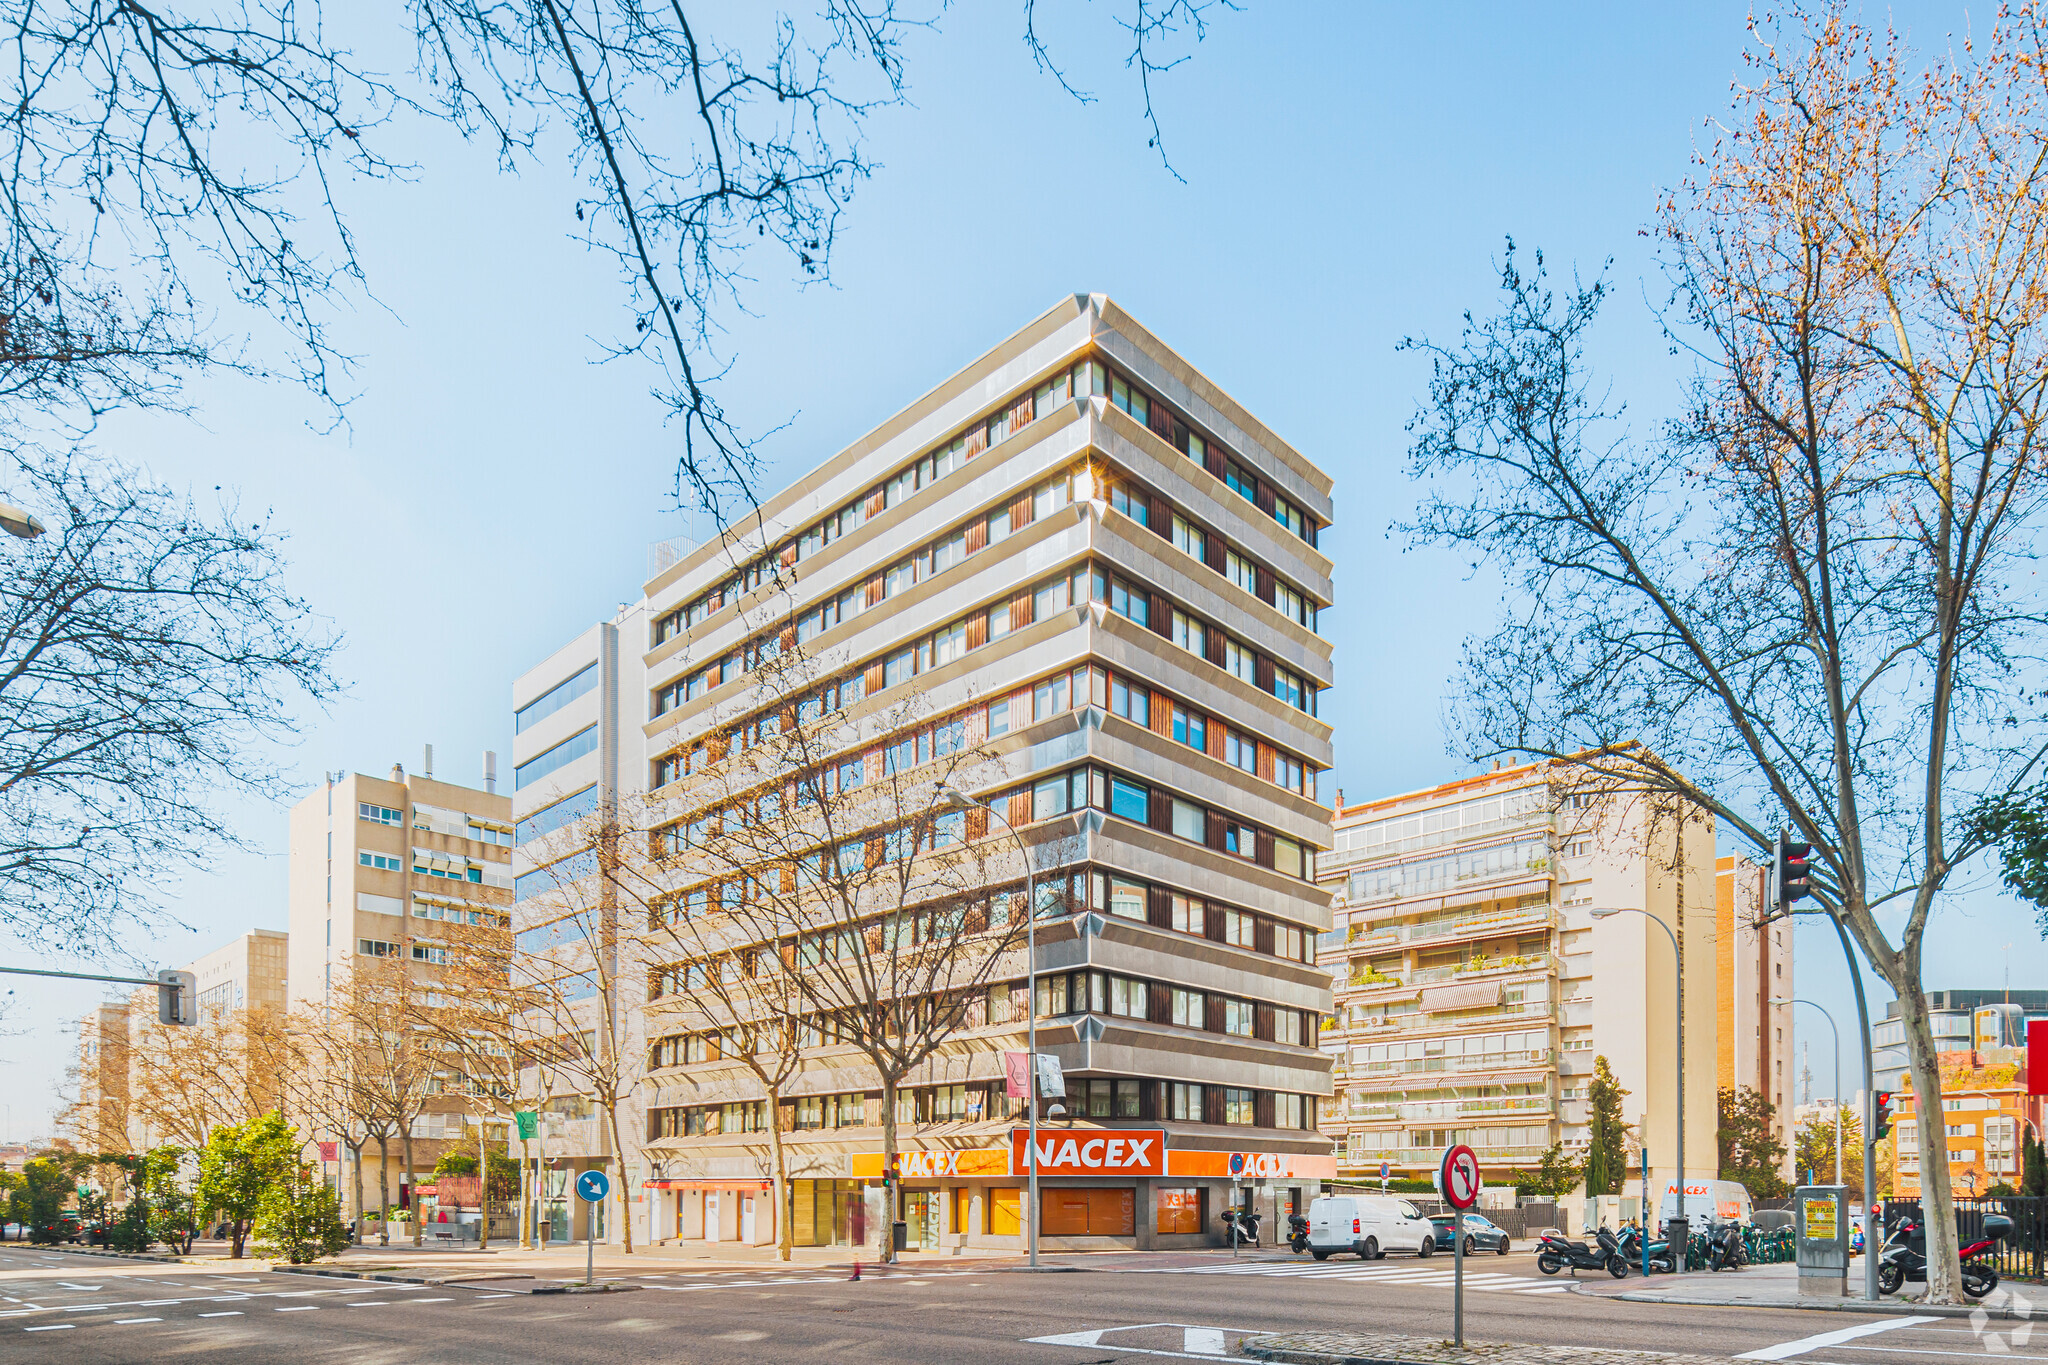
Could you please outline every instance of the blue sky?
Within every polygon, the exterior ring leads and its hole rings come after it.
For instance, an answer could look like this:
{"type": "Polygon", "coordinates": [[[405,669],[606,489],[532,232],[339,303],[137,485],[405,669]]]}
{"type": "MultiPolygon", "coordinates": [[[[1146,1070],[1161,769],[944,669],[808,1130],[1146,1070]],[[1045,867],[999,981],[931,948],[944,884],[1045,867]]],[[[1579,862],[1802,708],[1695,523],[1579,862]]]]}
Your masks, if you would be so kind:
{"type": "MultiPolygon", "coordinates": [[[[1662,293],[1641,229],[1726,100],[1745,36],[1744,5],[1520,7],[1294,6],[1253,1],[1155,88],[1180,183],[1151,154],[1108,5],[1059,4],[1054,40],[1098,103],[1080,106],[1031,65],[1015,4],[959,6],[909,45],[910,102],[871,121],[868,148],[883,168],[855,197],[829,285],[798,288],[766,272],[725,336],[735,360],[721,397],[744,427],[769,430],[770,488],[792,478],[1072,291],[1106,291],[1337,479],[1337,607],[1322,617],[1336,644],[1337,783],[1353,801],[1458,776],[1439,721],[1461,638],[1493,622],[1496,593],[1441,553],[1407,551],[1389,528],[1409,507],[1404,432],[1427,371],[1395,346],[1405,334],[1454,335],[1463,309],[1488,310],[1504,237],[1590,272],[1610,257],[1621,290],[1604,326],[1604,362],[1645,422],[1669,408],[1681,377],[1648,313],[1662,293]]],[[[649,541],[701,529],[668,502],[675,446],[639,370],[590,363],[622,319],[612,267],[571,240],[576,182],[553,167],[506,175],[440,128],[404,130],[420,172],[413,183],[344,186],[377,297],[340,320],[337,341],[361,360],[348,427],[328,433],[303,395],[238,380],[198,386],[195,416],[117,415],[102,443],[179,484],[229,486],[291,530],[292,585],[348,634],[340,669],[354,686],[277,761],[306,788],[327,768],[380,772],[435,744],[437,776],[475,781],[484,748],[509,754],[509,681],[589,622],[637,594],[649,541]]],[[[259,854],[225,854],[182,880],[179,927],[136,944],[138,958],[181,962],[255,925],[285,927],[284,811],[250,806],[242,817],[259,854]]],[[[1929,937],[1929,985],[1996,986],[2008,957],[2015,986],[2041,981],[2048,957],[2030,917],[1977,874],[1946,910],[1957,930],[1929,937]]],[[[41,1132],[88,990],[17,980],[11,1024],[29,1030],[0,1046],[7,1136],[41,1132]]],[[[1853,1033],[1853,1007],[1833,935],[1801,926],[1798,981],[1853,1033]]],[[[1893,10],[1918,46],[1940,46],[1968,21],[1960,5],[1910,5],[1893,10]]],[[[1825,1026],[1800,1011],[1820,1095],[1829,1088],[1825,1026]]]]}

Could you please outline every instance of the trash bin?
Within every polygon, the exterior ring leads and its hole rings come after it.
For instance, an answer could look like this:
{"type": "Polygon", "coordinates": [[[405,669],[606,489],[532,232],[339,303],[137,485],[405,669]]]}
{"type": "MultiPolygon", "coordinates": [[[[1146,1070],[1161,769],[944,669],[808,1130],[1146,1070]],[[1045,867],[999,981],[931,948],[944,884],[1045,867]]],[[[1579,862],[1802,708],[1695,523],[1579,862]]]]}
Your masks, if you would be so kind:
{"type": "Polygon", "coordinates": [[[1681,1273],[1686,1269],[1689,1243],[1688,1219],[1682,1214],[1665,1220],[1665,1235],[1672,1254],[1674,1270],[1681,1273]]]}
{"type": "Polygon", "coordinates": [[[908,1251],[908,1221],[895,1221],[892,1225],[892,1243],[894,1251],[899,1252],[908,1251]]]}

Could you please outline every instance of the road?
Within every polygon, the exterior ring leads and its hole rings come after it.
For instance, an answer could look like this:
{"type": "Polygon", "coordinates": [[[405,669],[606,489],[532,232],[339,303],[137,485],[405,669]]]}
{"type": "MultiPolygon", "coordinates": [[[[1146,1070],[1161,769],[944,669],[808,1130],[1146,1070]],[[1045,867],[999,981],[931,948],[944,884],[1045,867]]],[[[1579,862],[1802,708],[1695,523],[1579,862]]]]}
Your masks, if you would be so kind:
{"type": "MultiPolygon", "coordinates": [[[[382,1362],[616,1362],[662,1360],[784,1365],[793,1358],[1004,1365],[1131,1365],[1174,1359],[1232,1359],[1243,1335],[1273,1331],[1354,1328],[1447,1336],[1451,1298],[1444,1261],[1225,1264],[1176,1269],[1035,1274],[955,1263],[854,1281],[830,1270],[647,1271],[637,1292],[578,1296],[510,1293],[488,1281],[464,1285],[408,1286],[190,1265],[119,1261],[18,1246],[0,1247],[0,1360],[88,1365],[204,1358],[207,1362],[378,1365],[382,1362]]],[[[2048,1365],[2048,1352],[2029,1341],[2025,1324],[1990,1323],[1999,1341],[1989,1346],[1967,1319],[1938,1319],[1901,1328],[1868,1316],[1807,1311],[1669,1307],[1592,1298],[1538,1275],[1529,1256],[1477,1260],[1467,1294],[1468,1338],[1570,1346],[1649,1349],[1725,1357],[1754,1352],[1811,1365],[1933,1365],[1992,1355],[2019,1365],[2048,1365]],[[1816,1344],[1808,1339],[1849,1328],[1866,1329],[1857,1339],[1816,1344]]]]}

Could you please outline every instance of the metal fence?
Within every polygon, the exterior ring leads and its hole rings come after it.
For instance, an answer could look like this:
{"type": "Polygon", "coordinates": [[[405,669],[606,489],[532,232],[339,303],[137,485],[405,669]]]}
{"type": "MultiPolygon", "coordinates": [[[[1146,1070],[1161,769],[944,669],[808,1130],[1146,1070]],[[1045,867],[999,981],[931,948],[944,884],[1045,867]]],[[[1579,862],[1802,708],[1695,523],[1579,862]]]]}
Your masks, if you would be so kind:
{"type": "MultiPolygon", "coordinates": [[[[1983,1217],[1990,1213],[2004,1214],[2013,1221],[2012,1233],[1984,1256],[2002,1276],[2020,1276],[2041,1280],[2048,1265],[2048,1198],[2035,1196],[1958,1199],[1954,1201],[1959,1240],[1964,1246],[1983,1237],[1983,1217]]],[[[1923,1214],[1920,1200],[1891,1199],[1880,1202],[1882,1224],[1887,1233],[1904,1217],[1918,1218],[1923,1214]]]]}

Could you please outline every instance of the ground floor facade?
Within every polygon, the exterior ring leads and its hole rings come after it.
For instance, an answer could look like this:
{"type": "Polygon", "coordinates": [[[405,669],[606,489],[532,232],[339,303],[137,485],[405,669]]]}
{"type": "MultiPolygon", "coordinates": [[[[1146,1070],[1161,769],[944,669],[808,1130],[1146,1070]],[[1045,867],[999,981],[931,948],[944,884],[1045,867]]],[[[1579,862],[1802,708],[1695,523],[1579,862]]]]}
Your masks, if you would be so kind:
{"type": "Polygon", "coordinates": [[[1336,1174],[1336,1159],[1315,1135],[1295,1132],[1191,1133],[1165,1127],[1061,1125],[1039,1129],[1039,1207],[1031,1209],[1025,1129],[978,1124],[987,1131],[901,1138],[897,1180],[885,1180],[879,1135],[843,1134],[831,1144],[792,1138],[786,1145],[787,1192],[778,1210],[767,1145],[757,1142],[671,1140],[647,1152],[660,1173],[645,1179],[640,1189],[652,1240],[765,1245],[776,1243],[785,1219],[795,1246],[879,1247],[891,1235],[909,1252],[953,1255],[967,1249],[1023,1249],[1035,1220],[1042,1248],[1170,1249],[1223,1244],[1223,1211],[1248,1205],[1264,1215],[1267,1241],[1336,1174]]]}

